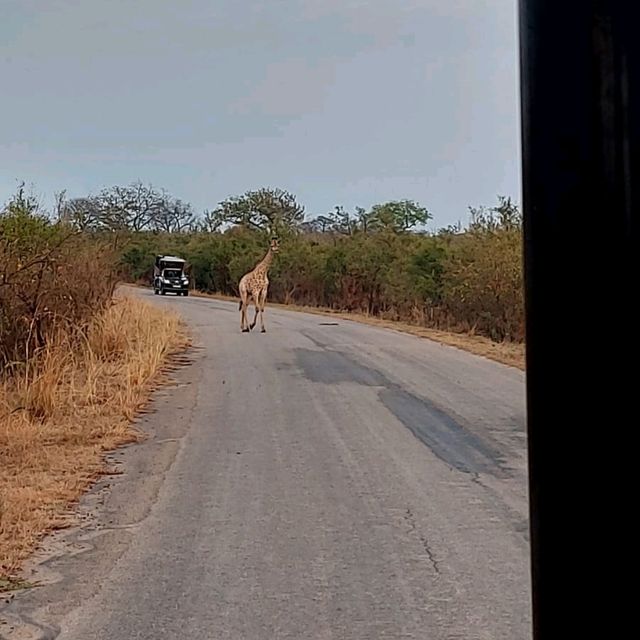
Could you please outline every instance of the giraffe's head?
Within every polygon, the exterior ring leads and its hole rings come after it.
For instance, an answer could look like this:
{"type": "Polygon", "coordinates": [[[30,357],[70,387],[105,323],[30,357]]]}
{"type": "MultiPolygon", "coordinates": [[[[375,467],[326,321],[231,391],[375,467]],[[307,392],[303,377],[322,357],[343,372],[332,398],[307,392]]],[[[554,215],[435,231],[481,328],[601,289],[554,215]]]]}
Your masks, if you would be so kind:
{"type": "Polygon", "coordinates": [[[270,246],[270,250],[274,253],[278,253],[279,251],[279,242],[278,238],[274,236],[274,237],[271,238],[270,246]]]}

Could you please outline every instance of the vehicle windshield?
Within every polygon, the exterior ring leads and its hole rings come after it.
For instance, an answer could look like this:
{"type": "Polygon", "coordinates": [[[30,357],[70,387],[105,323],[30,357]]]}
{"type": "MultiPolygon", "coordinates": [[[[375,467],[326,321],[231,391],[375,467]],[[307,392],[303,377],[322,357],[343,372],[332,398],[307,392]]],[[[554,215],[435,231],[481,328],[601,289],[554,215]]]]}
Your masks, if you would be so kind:
{"type": "Polygon", "coordinates": [[[177,269],[165,269],[164,272],[164,276],[168,278],[176,278],[181,276],[181,271],[177,269]]]}

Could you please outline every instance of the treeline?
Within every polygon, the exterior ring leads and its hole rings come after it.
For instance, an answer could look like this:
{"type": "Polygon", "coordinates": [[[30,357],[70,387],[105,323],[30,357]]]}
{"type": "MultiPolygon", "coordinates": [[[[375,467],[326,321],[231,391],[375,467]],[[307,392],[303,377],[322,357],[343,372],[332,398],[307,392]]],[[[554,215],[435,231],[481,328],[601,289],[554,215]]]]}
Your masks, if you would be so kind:
{"type": "Polygon", "coordinates": [[[195,214],[191,205],[169,195],[163,190],[138,182],[126,186],[115,186],[104,189],[96,195],[67,199],[65,191],[57,195],[55,217],[81,230],[96,232],[148,231],[170,233],[216,232],[234,226],[272,233],[283,234],[316,232],[352,235],[359,232],[370,233],[384,230],[407,231],[428,221],[432,217],[427,209],[410,200],[397,201],[376,205],[369,210],[357,206],[352,213],[338,205],[329,213],[306,219],[304,206],[298,203],[294,195],[282,189],[264,188],[222,200],[214,209],[195,214]]]}

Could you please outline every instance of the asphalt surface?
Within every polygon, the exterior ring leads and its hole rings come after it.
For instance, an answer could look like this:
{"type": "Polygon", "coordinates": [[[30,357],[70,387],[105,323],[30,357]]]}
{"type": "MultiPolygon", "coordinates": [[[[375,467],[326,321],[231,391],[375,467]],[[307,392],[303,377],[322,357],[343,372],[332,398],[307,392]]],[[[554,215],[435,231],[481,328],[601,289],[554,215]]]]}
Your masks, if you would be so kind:
{"type": "Polygon", "coordinates": [[[88,524],[51,541],[34,570],[45,586],[17,598],[5,610],[4,636],[71,640],[196,639],[270,640],[275,639],[522,639],[531,637],[527,507],[524,375],[519,371],[421,338],[341,320],[268,308],[265,313],[266,333],[241,334],[237,303],[166,296],[153,301],[180,311],[193,329],[195,342],[190,365],[175,372],[175,384],[158,392],[151,411],[140,423],[150,439],[115,456],[123,473],[101,484],[81,505],[88,524]]]}

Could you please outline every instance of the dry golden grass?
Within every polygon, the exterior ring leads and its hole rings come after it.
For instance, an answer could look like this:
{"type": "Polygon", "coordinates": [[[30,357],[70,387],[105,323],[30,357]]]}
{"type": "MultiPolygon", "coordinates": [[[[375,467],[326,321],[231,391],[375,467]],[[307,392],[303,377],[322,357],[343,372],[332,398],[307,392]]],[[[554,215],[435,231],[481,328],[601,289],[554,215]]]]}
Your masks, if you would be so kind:
{"type": "Polygon", "coordinates": [[[75,336],[60,334],[26,364],[16,366],[0,383],[0,577],[13,574],[47,531],[66,526],[70,518],[69,508],[105,469],[104,452],[141,438],[132,427],[131,420],[148,399],[151,389],[171,356],[188,345],[184,329],[178,317],[134,298],[116,298],[113,305],[92,320],[87,331],[75,336]]]}
{"type": "MultiPolygon", "coordinates": [[[[470,333],[459,333],[428,328],[423,326],[356,313],[342,312],[321,308],[300,306],[291,304],[288,305],[268,302],[267,306],[338,318],[391,329],[398,331],[425,338],[472,353],[521,370],[525,370],[525,347],[524,343],[506,342],[495,342],[486,337],[470,333]]],[[[192,295],[230,301],[236,301],[239,299],[229,296],[192,292],[192,295]]]]}

